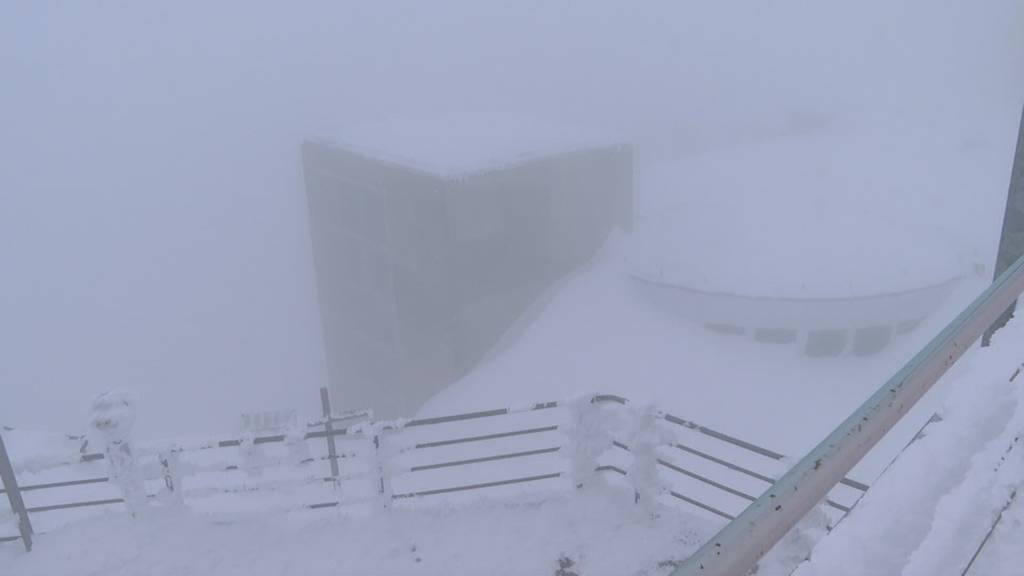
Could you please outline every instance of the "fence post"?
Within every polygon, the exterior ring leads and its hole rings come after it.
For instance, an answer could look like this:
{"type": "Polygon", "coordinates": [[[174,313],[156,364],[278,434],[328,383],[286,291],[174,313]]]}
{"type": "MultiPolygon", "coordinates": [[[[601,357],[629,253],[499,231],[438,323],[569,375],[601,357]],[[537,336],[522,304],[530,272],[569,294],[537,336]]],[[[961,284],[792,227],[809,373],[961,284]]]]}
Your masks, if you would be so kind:
{"type": "Polygon", "coordinates": [[[335,439],[333,434],[334,430],[332,419],[332,411],[328,387],[320,387],[320,394],[323,416],[325,420],[325,427],[328,456],[330,464],[331,476],[333,484],[337,486],[339,474],[339,467],[335,439]]]}
{"type": "Polygon", "coordinates": [[[103,442],[105,459],[110,471],[110,477],[122,491],[124,502],[132,516],[136,516],[147,500],[143,484],[137,473],[130,433],[135,419],[135,400],[133,395],[127,392],[114,390],[100,394],[93,402],[93,414],[90,427],[99,435],[103,442]]]}
{"type": "Polygon", "coordinates": [[[569,421],[567,426],[568,442],[569,476],[574,489],[581,489],[595,481],[599,457],[614,447],[614,435],[624,427],[622,420],[617,413],[607,412],[602,408],[601,401],[598,397],[586,396],[567,403],[568,417],[569,421]]]}
{"type": "Polygon", "coordinates": [[[634,501],[652,511],[657,498],[663,491],[657,476],[658,462],[657,448],[669,442],[672,439],[658,428],[659,415],[652,406],[635,407],[632,416],[633,420],[630,435],[630,448],[632,455],[632,463],[629,469],[629,474],[634,490],[634,501]]]}
{"type": "Polygon", "coordinates": [[[172,505],[182,505],[184,502],[180,479],[178,458],[177,452],[172,449],[166,452],[162,452],[158,454],[158,460],[160,464],[164,485],[159,494],[161,499],[166,503],[172,505]]]}
{"type": "Polygon", "coordinates": [[[12,510],[18,517],[18,525],[20,536],[27,552],[32,550],[32,529],[28,514],[19,489],[12,464],[10,460],[1,433],[0,436],[0,476],[12,510]]]}
{"type": "Polygon", "coordinates": [[[374,430],[373,440],[374,450],[374,463],[377,470],[379,483],[379,495],[382,507],[386,510],[390,508],[393,493],[391,485],[389,460],[390,456],[387,452],[385,445],[384,428],[378,430],[374,430]]]}

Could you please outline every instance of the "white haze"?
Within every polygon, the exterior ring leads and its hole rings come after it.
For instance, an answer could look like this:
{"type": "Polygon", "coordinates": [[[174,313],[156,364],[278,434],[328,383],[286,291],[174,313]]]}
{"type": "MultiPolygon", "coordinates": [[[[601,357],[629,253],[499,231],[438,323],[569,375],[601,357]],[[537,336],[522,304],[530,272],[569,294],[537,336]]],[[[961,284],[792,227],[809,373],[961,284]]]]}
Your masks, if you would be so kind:
{"type": "MultiPolygon", "coordinates": [[[[638,146],[638,209],[655,209],[657,190],[643,190],[645,169],[688,155],[758,142],[824,123],[889,125],[894,139],[908,126],[927,127],[929,137],[957,146],[988,145],[1005,172],[990,177],[1005,185],[1024,85],[1024,4],[1018,1],[821,2],[788,0],[780,2],[265,2],[6,2],[0,5],[0,424],[71,431],[83,430],[89,399],[114,386],[140,394],[139,433],[146,436],[223,430],[240,411],[292,406],[312,412],[325,374],[298,144],[305,137],[346,140],[366,126],[453,117],[464,143],[449,142],[443,132],[393,142],[395,152],[433,160],[454,150],[498,148],[510,135],[494,135],[480,118],[528,118],[540,125],[573,126],[581,137],[627,138],[638,146]]],[[[981,194],[969,188],[953,192],[942,215],[970,248],[993,250],[1005,193],[990,186],[981,194]]],[[[883,141],[844,161],[857,165],[887,152],[883,141]]],[[[906,218],[936,217],[911,201],[906,218]]],[[[785,218],[786,190],[779,190],[776,218],[785,218]]],[[[956,170],[917,159],[914,167],[956,170]]]]}

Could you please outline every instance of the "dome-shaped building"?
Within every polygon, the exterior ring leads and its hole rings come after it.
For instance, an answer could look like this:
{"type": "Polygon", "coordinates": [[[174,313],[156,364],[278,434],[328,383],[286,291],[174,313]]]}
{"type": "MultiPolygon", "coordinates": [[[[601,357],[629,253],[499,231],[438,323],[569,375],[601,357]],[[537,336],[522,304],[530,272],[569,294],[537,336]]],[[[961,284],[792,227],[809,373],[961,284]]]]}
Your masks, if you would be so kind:
{"type": "Polygon", "coordinates": [[[914,167],[899,166],[900,158],[857,172],[836,160],[836,142],[830,142],[826,155],[813,137],[763,143],[759,146],[688,159],[652,174],[646,185],[664,192],[638,219],[631,254],[631,271],[641,292],[652,301],[720,333],[746,336],[760,342],[799,345],[809,356],[866,355],[882,350],[896,335],[910,331],[939,306],[963,274],[964,260],[938,228],[920,224],[927,216],[929,182],[907,183],[898,176],[907,173],[926,173],[914,167]]]}

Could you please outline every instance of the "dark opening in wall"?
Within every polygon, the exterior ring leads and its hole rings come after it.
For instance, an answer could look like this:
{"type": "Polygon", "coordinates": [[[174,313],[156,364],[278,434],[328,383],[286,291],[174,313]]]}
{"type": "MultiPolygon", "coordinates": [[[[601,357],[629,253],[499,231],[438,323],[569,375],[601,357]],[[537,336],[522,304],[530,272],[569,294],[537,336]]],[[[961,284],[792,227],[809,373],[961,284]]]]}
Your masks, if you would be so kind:
{"type": "Polygon", "coordinates": [[[863,356],[873,354],[881,351],[890,342],[892,334],[892,328],[889,326],[872,326],[859,329],[855,332],[853,342],[853,353],[858,356],[863,356]]]}
{"type": "Polygon", "coordinates": [[[841,354],[846,347],[847,337],[847,332],[844,330],[838,330],[831,329],[827,330],[814,330],[809,332],[805,348],[805,352],[808,356],[819,357],[837,356],[841,354]]]}
{"type": "Polygon", "coordinates": [[[710,331],[722,334],[731,335],[743,335],[746,331],[745,327],[736,325],[716,323],[706,323],[705,328],[710,331]]]}

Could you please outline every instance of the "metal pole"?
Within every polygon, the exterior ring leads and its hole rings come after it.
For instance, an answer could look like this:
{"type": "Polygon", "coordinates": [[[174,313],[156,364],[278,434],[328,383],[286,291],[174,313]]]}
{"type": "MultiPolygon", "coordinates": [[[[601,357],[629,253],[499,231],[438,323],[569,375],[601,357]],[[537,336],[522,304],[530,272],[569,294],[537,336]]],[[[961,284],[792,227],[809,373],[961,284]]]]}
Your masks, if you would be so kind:
{"type": "MultiPolygon", "coordinates": [[[[996,263],[993,277],[998,277],[1014,262],[1024,254],[1024,113],[1022,113],[1009,187],[996,263]]],[[[986,331],[982,340],[982,346],[988,346],[994,332],[1004,326],[1015,313],[1015,301],[986,331]]]]}
{"type": "Polygon", "coordinates": [[[32,536],[33,532],[27,511],[18,486],[13,467],[10,460],[1,433],[0,436],[0,479],[3,483],[12,511],[19,517],[18,525],[20,536],[27,552],[32,550],[32,536]]]}
{"type": "Polygon", "coordinates": [[[339,475],[339,469],[334,432],[332,417],[332,412],[330,400],[329,391],[327,387],[321,387],[320,394],[323,414],[325,421],[325,428],[332,482],[336,483],[339,475]]]}
{"type": "Polygon", "coordinates": [[[861,459],[912,407],[1024,290],[1024,256],[1015,262],[987,289],[888,381],[817,446],[754,502],[673,572],[672,576],[743,576],[749,573],[761,557],[766,553],[858,463],[861,459]]]}

